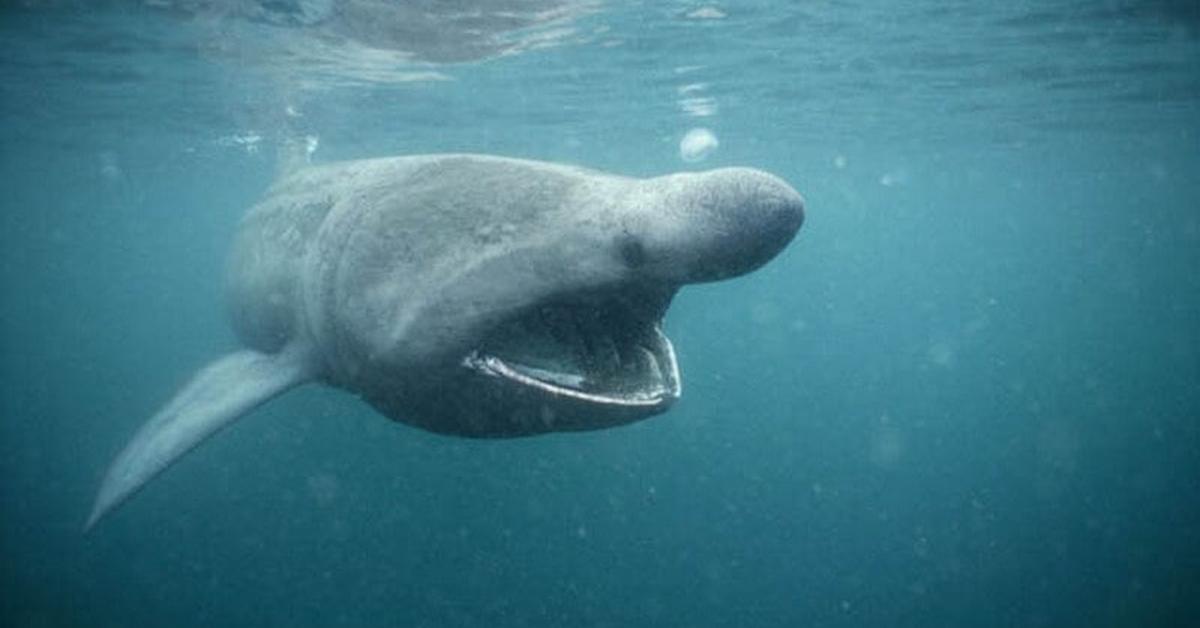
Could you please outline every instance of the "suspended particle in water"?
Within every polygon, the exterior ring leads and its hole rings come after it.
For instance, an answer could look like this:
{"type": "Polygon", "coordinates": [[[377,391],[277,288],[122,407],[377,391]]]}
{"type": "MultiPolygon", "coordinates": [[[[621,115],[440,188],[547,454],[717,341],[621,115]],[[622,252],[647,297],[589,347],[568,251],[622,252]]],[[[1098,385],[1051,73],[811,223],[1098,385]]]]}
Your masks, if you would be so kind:
{"type": "Polygon", "coordinates": [[[956,361],[957,353],[955,346],[949,341],[935,341],[930,346],[927,351],[928,358],[931,363],[939,367],[948,368],[953,367],[956,361]]]}
{"type": "Polygon", "coordinates": [[[878,429],[871,437],[868,451],[870,461],[878,467],[885,469],[893,468],[904,455],[907,448],[903,433],[897,429],[885,424],[878,429]]]}
{"type": "Polygon", "coordinates": [[[216,143],[220,146],[225,147],[240,148],[249,154],[257,153],[261,141],[263,137],[255,131],[251,130],[242,133],[238,133],[218,138],[216,143]]]}
{"type": "Polygon", "coordinates": [[[122,173],[116,153],[112,151],[104,151],[99,154],[100,172],[101,176],[106,180],[110,182],[116,182],[121,178],[122,173]]]}
{"type": "Polygon", "coordinates": [[[321,507],[327,507],[333,504],[340,491],[340,484],[337,477],[331,473],[319,472],[309,476],[306,480],[306,484],[309,492],[314,502],[321,507]]]}
{"type": "Polygon", "coordinates": [[[903,169],[898,169],[882,174],[879,180],[879,184],[886,187],[892,187],[904,185],[909,182],[909,174],[903,169]]]}
{"type": "Polygon", "coordinates": [[[688,131],[681,140],[679,148],[680,157],[684,162],[693,163],[698,162],[708,157],[718,147],[719,143],[715,135],[709,129],[698,127],[688,131]]]}
{"type": "Polygon", "coordinates": [[[727,14],[718,7],[714,6],[705,6],[693,10],[685,14],[685,17],[695,20],[718,20],[727,17],[727,14]]]}

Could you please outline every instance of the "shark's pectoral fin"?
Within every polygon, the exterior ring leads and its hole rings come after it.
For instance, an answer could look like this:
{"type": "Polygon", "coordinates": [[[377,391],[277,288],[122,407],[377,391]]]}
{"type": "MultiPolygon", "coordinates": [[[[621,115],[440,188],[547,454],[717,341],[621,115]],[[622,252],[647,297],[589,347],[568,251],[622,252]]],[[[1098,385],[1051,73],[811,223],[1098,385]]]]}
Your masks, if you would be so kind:
{"type": "Polygon", "coordinates": [[[271,355],[248,350],[239,351],[222,357],[204,368],[161,410],[142,426],[113,462],[108,470],[85,528],[90,529],[99,519],[122,503],[150,480],[208,437],[264,402],[313,377],[311,362],[302,351],[291,348],[271,355]]]}

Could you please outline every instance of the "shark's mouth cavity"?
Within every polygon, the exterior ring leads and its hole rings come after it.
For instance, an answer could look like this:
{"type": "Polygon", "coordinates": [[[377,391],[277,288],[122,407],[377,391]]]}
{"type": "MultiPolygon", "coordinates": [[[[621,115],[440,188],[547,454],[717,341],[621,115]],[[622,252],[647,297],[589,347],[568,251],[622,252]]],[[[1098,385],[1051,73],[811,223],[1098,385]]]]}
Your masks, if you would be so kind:
{"type": "Polygon", "coordinates": [[[485,338],[479,347],[464,358],[463,365],[478,372],[547,393],[595,404],[652,409],[667,406],[679,397],[681,390],[679,371],[672,345],[661,329],[661,319],[672,296],[669,292],[645,290],[569,297],[538,304],[503,322],[485,338]]]}

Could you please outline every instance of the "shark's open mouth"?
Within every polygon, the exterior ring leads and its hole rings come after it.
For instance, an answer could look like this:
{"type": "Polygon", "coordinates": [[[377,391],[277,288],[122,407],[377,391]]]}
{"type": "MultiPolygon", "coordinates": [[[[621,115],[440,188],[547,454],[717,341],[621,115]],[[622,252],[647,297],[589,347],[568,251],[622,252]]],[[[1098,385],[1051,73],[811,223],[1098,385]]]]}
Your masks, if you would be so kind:
{"type": "Polygon", "coordinates": [[[487,375],[498,377],[554,395],[569,397],[590,403],[651,408],[668,405],[679,397],[682,388],[673,346],[661,330],[661,320],[672,295],[649,290],[569,298],[543,303],[528,309],[501,324],[485,338],[481,345],[464,358],[462,365],[487,375]]]}

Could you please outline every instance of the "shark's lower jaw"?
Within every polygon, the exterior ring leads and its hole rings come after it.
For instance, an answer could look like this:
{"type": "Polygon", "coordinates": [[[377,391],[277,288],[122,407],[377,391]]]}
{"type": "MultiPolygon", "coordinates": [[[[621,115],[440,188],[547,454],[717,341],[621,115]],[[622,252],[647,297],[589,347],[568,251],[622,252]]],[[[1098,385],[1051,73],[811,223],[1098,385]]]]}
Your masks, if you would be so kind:
{"type": "Polygon", "coordinates": [[[631,354],[633,362],[622,364],[616,373],[590,375],[571,369],[551,369],[522,363],[518,361],[476,351],[464,358],[463,365],[484,374],[508,380],[514,384],[539,390],[552,395],[566,397],[595,404],[651,408],[668,405],[678,398],[681,392],[677,363],[669,340],[656,329],[661,343],[654,351],[642,345],[636,346],[631,354]]]}
{"type": "Polygon", "coordinates": [[[652,413],[673,403],[681,395],[681,381],[673,347],[661,330],[660,319],[670,299],[670,294],[646,293],[592,296],[568,299],[538,305],[499,325],[481,345],[461,360],[464,367],[526,389],[543,393],[553,398],[567,398],[600,408],[606,406],[631,410],[640,408],[652,413]]]}

